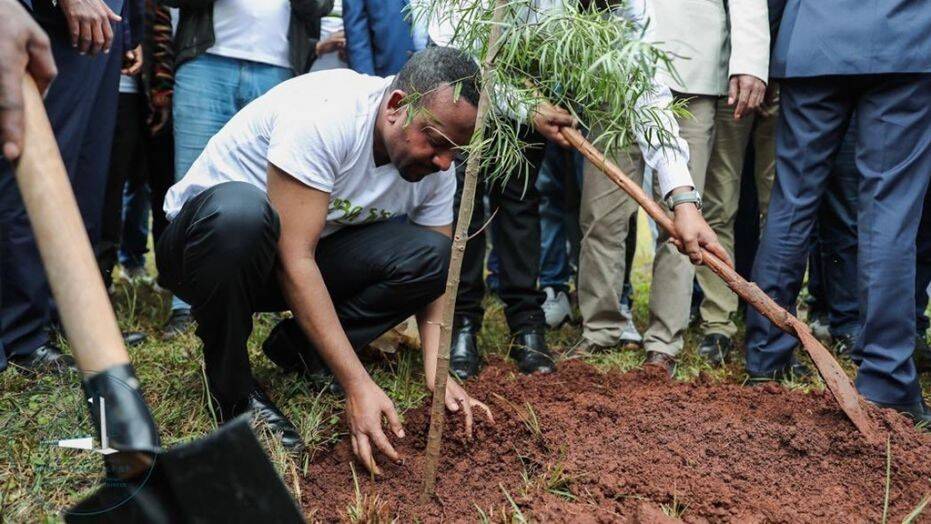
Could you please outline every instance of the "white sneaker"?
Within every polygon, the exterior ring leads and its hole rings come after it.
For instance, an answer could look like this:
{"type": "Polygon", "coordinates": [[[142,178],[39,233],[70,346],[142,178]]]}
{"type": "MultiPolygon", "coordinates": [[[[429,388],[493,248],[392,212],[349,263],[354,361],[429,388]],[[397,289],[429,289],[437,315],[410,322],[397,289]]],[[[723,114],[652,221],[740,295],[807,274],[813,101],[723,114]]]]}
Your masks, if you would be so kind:
{"type": "Polygon", "coordinates": [[[622,346],[627,345],[642,345],[643,341],[643,338],[633,321],[631,309],[625,304],[621,304],[620,309],[621,316],[625,319],[622,328],[619,341],[622,346]]]}
{"type": "Polygon", "coordinates": [[[562,291],[557,292],[551,287],[545,287],[543,290],[546,295],[546,299],[541,306],[545,316],[545,321],[550,328],[555,329],[559,327],[571,318],[571,306],[567,294],[562,291]]]}

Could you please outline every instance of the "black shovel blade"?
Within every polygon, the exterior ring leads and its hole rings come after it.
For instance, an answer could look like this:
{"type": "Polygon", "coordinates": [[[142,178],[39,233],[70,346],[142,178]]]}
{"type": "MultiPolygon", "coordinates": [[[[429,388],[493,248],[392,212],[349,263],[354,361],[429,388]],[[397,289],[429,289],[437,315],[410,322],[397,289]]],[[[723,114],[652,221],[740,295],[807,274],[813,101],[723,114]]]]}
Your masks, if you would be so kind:
{"type": "Polygon", "coordinates": [[[302,515],[253,433],[248,416],[244,415],[225,425],[209,436],[158,454],[151,468],[128,481],[108,481],[94,494],[66,512],[66,522],[144,523],[207,522],[255,522],[304,523],[302,515]]]}

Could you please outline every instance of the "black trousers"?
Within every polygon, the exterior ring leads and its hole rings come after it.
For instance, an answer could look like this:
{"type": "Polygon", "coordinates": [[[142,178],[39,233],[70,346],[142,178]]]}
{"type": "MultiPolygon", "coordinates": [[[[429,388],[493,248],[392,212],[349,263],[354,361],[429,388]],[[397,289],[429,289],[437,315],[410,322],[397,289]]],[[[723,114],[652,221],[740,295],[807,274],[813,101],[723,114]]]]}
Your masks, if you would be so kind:
{"type": "MultiPolygon", "coordinates": [[[[48,2],[34,2],[33,16],[48,34],[58,74],[43,101],[86,229],[92,242],[99,238],[101,209],[113,134],[122,51],[123,27],[118,23],[114,28],[113,53],[93,56],[82,55],[74,48],[60,7],[48,2]]],[[[0,156],[0,280],[4,281],[0,301],[0,335],[4,352],[0,356],[0,371],[6,367],[6,356],[27,356],[49,341],[47,330],[52,320],[52,303],[50,290],[27,214],[10,164],[0,156]]],[[[110,1],[109,6],[118,8],[115,2],[110,1]]]]}
{"type": "Polygon", "coordinates": [[[122,219],[124,186],[140,187],[147,182],[150,186],[151,206],[153,221],[152,234],[156,241],[167,226],[167,221],[162,209],[165,195],[174,181],[173,139],[170,124],[158,135],[152,136],[146,123],[149,113],[145,97],[138,93],[121,93],[119,97],[116,126],[104,198],[101,226],[101,237],[93,248],[106,285],[111,285],[112,271],[117,262],[123,226],[122,219]]]}
{"type": "MultiPolygon", "coordinates": [[[[457,324],[465,317],[480,327],[484,314],[483,302],[485,291],[483,275],[486,251],[485,228],[487,218],[482,201],[484,194],[488,196],[493,217],[490,223],[492,245],[500,261],[500,298],[505,302],[505,314],[512,334],[545,326],[545,320],[541,307],[545,297],[537,286],[540,270],[540,256],[541,252],[539,198],[535,184],[544,156],[546,142],[541,135],[524,127],[523,140],[536,145],[526,153],[531,165],[529,179],[515,173],[504,181],[486,181],[486,173],[480,173],[473,212],[469,227],[469,238],[464,255],[456,306],[457,324]]],[[[457,161],[457,189],[455,204],[457,215],[464,181],[466,161],[457,161]]]]}
{"type": "MultiPolygon", "coordinates": [[[[197,323],[197,335],[202,339],[209,387],[223,418],[235,412],[255,386],[245,345],[251,333],[253,312],[289,310],[282,296],[276,276],[279,217],[262,190],[243,182],[226,182],[213,187],[187,202],[159,239],[156,249],[159,282],[190,304],[197,323]]],[[[439,233],[405,222],[390,221],[345,228],[321,240],[314,254],[340,321],[353,347],[358,350],[444,293],[450,250],[450,239],[439,233]]],[[[318,358],[306,338],[295,347],[294,361],[318,358]]],[[[292,318],[288,334],[302,336],[292,318]]],[[[274,361],[281,363],[287,356],[275,355],[274,361]]]]}

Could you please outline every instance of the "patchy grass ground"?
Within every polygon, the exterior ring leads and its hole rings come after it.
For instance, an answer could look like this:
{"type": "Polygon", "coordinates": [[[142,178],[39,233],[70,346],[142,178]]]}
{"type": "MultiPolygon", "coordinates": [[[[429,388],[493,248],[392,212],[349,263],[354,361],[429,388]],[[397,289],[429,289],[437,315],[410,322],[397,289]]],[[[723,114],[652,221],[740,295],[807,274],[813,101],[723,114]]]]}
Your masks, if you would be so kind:
{"type": "MultiPolygon", "coordinates": [[[[77,376],[26,376],[11,369],[0,375],[0,521],[21,522],[59,522],[62,510],[91,492],[103,466],[98,457],[49,446],[48,441],[87,435],[90,427],[77,376]]],[[[165,445],[169,446],[200,437],[216,429],[216,421],[205,400],[204,378],[198,340],[191,332],[169,343],[158,339],[158,329],[168,315],[169,301],[148,287],[120,284],[114,301],[123,330],[142,330],[150,336],[146,342],[130,351],[165,445]]],[[[333,396],[321,393],[299,378],[282,374],[261,353],[259,346],[275,322],[275,315],[258,315],[254,332],[249,344],[255,376],[299,428],[310,447],[320,447],[341,437],[345,429],[340,423],[341,402],[333,396]]],[[[422,366],[418,352],[406,352],[371,369],[377,382],[384,387],[402,411],[421,404],[427,396],[423,385],[422,366]]],[[[738,384],[745,380],[741,361],[722,369],[711,369],[694,355],[699,335],[690,331],[677,373],[678,380],[691,380],[703,372],[715,380],[738,384]]],[[[641,329],[646,325],[651,253],[648,227],[642,227],[634,274],[636,323],[641,329]]],[[[504,355],[507,351],[508,335],[500,303],[490,299],[487,320],[479,341],[486,352],[504,355]]],[[[621,350],[590,358],[589,362],[603,369],[627,370],[642,365],[642,350],[621,350]]],[[[293,479],[308,466],[310,454],[297,461],[290,459],[269,443],[271,457],[298,499],[300,487],[293,479]]],[[[568,326],[547,335],[551,347],[558,350],[572,346],[578,339],[578,326],[568,326]]],[[[813,383],[786,384],[793,388],[822,388],[818,380],[813,383]]],[[[931,389],[926,382],[926,396],[931,389]]]]}

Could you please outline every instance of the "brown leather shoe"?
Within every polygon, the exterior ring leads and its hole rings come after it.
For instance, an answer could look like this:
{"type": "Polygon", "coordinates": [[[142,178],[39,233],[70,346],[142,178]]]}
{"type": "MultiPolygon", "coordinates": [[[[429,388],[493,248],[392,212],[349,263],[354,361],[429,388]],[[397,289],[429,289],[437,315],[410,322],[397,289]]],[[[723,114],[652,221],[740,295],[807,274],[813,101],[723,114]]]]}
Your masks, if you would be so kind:
{"type": "Polygon", "coordinates": [[[643,366],[655,366],[664,369],[669,377],[672,378],[675,372],[676,362],[675,358],[667,354],[655,351],[648,351],[646,354],[646,360],[643,366]]]}

